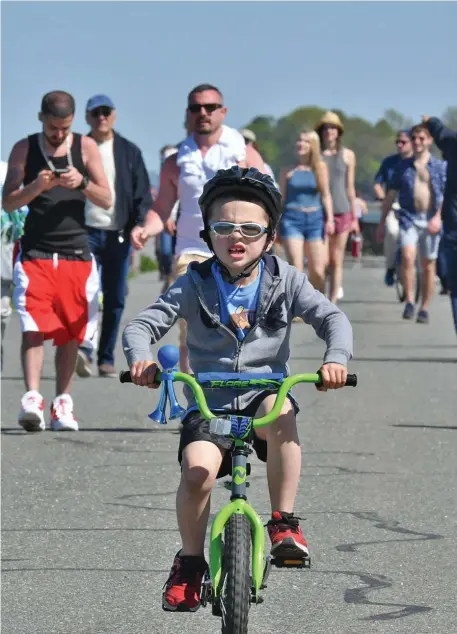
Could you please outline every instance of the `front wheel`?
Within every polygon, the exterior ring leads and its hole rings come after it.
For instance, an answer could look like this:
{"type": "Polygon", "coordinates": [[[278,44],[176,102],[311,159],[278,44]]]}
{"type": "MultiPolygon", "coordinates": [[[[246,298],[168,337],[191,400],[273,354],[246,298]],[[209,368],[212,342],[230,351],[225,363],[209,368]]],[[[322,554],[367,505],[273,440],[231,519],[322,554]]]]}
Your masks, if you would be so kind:
{"type": "Polygon", "coordinates": [[[250,605],[251,584],[250,569],[251,529],[249,520],[243,515],[235,514],[230,517],[225,529],[222,582],[223,583],[221,600],[222,616],[222,634],[247,634],[248,616],[250,605]]]}

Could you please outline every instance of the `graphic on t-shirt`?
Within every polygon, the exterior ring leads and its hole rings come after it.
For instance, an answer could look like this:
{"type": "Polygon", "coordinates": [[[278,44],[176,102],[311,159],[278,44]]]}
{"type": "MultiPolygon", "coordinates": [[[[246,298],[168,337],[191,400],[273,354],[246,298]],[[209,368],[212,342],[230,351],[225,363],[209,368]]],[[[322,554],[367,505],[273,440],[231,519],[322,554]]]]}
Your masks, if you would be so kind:
{"type": "Polygon", "coordinates": [[[234,324],[237,328],[246,329],[250,328],[254,319],[255,315],[255,310],[247,310],[241,305],[237,307],[235,312],[231,314],[231,318],[234,324]]]}
{"type": "Polygon", "coordinates": [[[254,326],[256,318],[256,314],[260,291],[260,282],[262,277],[263,265],[262,260],[259,264],[259,273],[256,279],[246,286],[241,286],[230,284],[223,279],[219,267],[216,262],[212,264],[212,271],[218,286],[220,301],[220,317],[223,324],[232,326],[239,340],[244,340],[248,330],[254,326]]]}

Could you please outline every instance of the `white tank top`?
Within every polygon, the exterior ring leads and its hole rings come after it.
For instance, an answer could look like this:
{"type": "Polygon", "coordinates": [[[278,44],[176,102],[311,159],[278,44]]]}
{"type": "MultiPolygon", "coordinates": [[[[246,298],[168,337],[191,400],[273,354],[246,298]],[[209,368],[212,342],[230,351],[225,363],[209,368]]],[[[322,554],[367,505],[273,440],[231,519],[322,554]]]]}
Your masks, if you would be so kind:
{"type": "Polygon", "coordinates": [[[213,177],[219,169],[227,169],[246,159],[245,141],[237,130],[223,125],[220,140],[211,147],[203,158],[193,136],[189,136],[181,145],[178,153],[177,164],[180,170],[178,185],[178,198],[180,202],[180,209],[177,230],[177,237],[175,254],[178,256],[185,253],[197,254],[210,257],[211,253],[199,234],[203,227],[202,216],[198,201],[206,181],[213,177]]]}
{"type": "Polygon", "coordinates": [[[116,230],[118,229],[115,211],[115,166],[113,145],[115,140],[112,138],[98,145],[102,160],[103,167],[108,180],[112,196],[113,205],[107,210],[94,204],[88,199],[86,199],[85,212],[86,225],[90,227],[105,230],[116,230]]]}

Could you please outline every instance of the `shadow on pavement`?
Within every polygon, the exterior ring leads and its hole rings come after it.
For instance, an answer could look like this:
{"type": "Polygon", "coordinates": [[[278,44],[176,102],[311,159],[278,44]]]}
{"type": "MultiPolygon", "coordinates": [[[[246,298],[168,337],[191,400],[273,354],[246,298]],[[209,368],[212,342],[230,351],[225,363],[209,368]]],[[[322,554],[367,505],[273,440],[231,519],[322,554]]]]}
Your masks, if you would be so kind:
{"type": "Polygon", "coordinates": [[[424,429],[429,429],[450,430],[457,430],[457,426],[434,425],[416,424],[392,424],[391,427],[413,428],[424,429]]]}
{"type": "MultiPolygon", "coordinates": [[[[352,363],[372,362],[375,363],[438,363],[457,364],[457,358],[445,357],[402,357],[398,358],[386,357],[354,357],[352,363]]],[[[307,356],[305,361],[313,361],[322,362],[322,357],[311,357],[307,356]]],[[[303,362],[304,361],[303,357],[291,356],[290,360],[303,362]]]]}

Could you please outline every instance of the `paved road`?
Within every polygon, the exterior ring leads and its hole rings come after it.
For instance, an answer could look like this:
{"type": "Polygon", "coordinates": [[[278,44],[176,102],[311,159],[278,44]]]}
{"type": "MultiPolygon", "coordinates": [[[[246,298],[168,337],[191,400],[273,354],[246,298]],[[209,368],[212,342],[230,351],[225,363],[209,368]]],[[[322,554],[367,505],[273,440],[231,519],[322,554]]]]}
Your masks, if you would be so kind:
{"type": "MultiPolygon", "coordinates": [[[[383,287],[380,267],[347,270],[343,306],[354,324],[356,359],[350,367],[360,376],[360,387],[323,395],[304,385],[296,390],[302,408],[299,418],[303,455],[302,478],[297,508],[312,550],[313,566],[310,571],[272,571],[264,605],[251,609],[249,632],[271,634],[290,632],[317,634],[418,633],[452,634],[456,632],[457,421],[456,412],[457,349],[447,298],[436,297],[429,327],[403,322],[392,290],[383,287]]],[[[17,321],[12,322],[6,347],[6,364],[2,385],[3,495],[3,633],[8,634],[197,634],[219,631],[217,622],[206,609],[191,615],[172,615],[161,612],[160,592],[179,542],[174,511],[174,497],[179,475],[176,460],[177,424],[153,428],[146,417],[156,402],[147,391],[107,379],[75,380],[74,392],[81,429],[78,434],[45,433],[28,436],[17,427],[15,419],[23,387],[17,357],[19,334],[17,321]]],[[[315,371],[322,357],[323,346],[308,327],[298,324],[293,326],[292,371],[315,371]]],[[[125,321],[158,293],[155,273],[132,281],[125,321]]],[[[263,465],[253,459],[252,490],[256,506],[266,520],[269,510],[263,465]]],[[[42,390],[48,400],[54,395],[51,350],[47,351],[42,390]]],[[[213,509],[227,500],[227,493],[220,484],[215,491],[213,509]]],[[[176,331],[168,334],[166,342],[175,342],[176,331]]],[[[118,366],[124,365],[119,351],[118,366]]]]}

